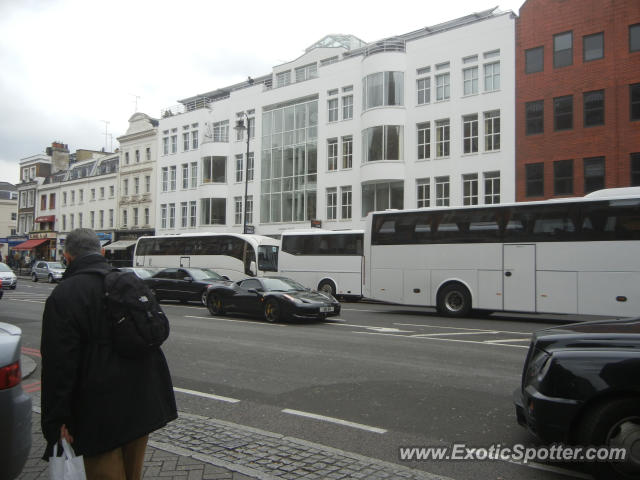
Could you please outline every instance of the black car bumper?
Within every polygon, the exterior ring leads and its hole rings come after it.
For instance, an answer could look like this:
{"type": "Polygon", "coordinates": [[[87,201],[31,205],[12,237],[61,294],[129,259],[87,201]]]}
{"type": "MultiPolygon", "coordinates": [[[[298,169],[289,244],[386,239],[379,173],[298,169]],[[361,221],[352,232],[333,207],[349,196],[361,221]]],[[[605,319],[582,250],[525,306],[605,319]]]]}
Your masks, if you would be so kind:
{"type": "Polygon", "coordinates": [[[291,307],[290,314],[293,318],[298,318],[302,319],[307,318],[320,318],[328,316],[335,316],[340,314],[341,306],[340,304],[334,305],[335,304],[319,306],[318,304],[307,305],[303,304],[297,304],[291,307]],[[322,307],[327,307],[331,307],[332,311],[323,311],[322,307]]]}
{"type": "Polygon", "coordinates": [[[523,392],[520,387],[513,392],[513,399],[518,423],[529,430],[534,436],[547,443],[568,442],[572,420],[577,416],[580,405],[576,400],[548,397],[539,392],[530,385],[523,392]]]}

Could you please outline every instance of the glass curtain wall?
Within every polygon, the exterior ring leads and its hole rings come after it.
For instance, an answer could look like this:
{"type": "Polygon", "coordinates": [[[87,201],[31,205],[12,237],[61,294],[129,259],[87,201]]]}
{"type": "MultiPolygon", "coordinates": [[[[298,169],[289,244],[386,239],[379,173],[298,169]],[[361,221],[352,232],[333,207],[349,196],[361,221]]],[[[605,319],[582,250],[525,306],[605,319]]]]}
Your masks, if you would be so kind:
{"type": "Polygon", "coordinates": [[[295,222],[316,219],[317,148],[318,100],[313,100],[277,108],[263,113],[262,132],[262,148],[260,222],[264,223],[295,222]]]}

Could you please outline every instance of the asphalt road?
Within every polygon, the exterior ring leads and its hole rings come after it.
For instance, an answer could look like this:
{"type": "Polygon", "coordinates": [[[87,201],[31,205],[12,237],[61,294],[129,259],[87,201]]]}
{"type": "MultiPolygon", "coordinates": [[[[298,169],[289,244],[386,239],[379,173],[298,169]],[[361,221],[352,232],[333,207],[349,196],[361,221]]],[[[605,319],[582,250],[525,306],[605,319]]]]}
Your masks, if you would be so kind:
{"type": "MultiPolygon", "coordinates": [[[[343,304],[341,316],[323,323],[286,323],[274,325],[238,316],[211,317],[203,306],[163,303],[171,322],[172,332],[164,347],[171,369],[180,410],[295,437],[399,464],[399,448],[406,446],[440,446],[459,442],[471,447],[534,445],[532,437],[516,423],[511,397],[519,383],[530,332],[576,318],[564,316],[545,317],[498,314],[485,317],[453,320],[442,318],[430,310],[360,302],[343,304]]],[[[499,461],[433,461],[407,463],[403,465],[458,479],[532,479],[591,478],[578,468],[565,465],[522,465],[499,461]]],[[[43,303],[53,286],[22,280],[16,291],[6,291],[0,303],[0,319],[22,327],[24,347],[39,348],[43,303]]]]}

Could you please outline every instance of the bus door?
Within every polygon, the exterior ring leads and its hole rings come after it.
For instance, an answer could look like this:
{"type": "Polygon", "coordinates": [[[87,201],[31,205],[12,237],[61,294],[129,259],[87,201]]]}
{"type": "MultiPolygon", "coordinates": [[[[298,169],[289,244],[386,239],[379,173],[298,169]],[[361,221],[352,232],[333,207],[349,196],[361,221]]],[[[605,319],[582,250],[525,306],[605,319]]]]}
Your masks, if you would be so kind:
{"type": "Polygon", "coordinates": [[[181,256],[180,259],[180,264],[179,266],[183,268],[190,268],[190,257],[188,256],[181,256]]]}
{"type": "Polygon", "coordinates": [[[536,312],[536,282],[535,245],[531,244],[504,244],[503,249],[503,306],[504,310],[536,312]]]}

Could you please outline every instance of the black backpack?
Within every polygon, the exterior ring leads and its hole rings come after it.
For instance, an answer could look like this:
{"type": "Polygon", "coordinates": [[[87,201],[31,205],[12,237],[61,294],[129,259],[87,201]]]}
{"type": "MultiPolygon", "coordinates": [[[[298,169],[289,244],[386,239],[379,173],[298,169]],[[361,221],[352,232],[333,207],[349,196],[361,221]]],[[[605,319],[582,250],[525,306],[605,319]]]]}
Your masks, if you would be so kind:
{"type": "Polygon", "coordinates": [[[134,272],[122,272],[116,268],[109,271],[92,271],[104,275],[105,307],[107,317],[111,323],[113,349],[124,357],[135,357],[143,355],[157,348],[168,338],[170,329],[168,318],[146,284],[134,272]]]}

